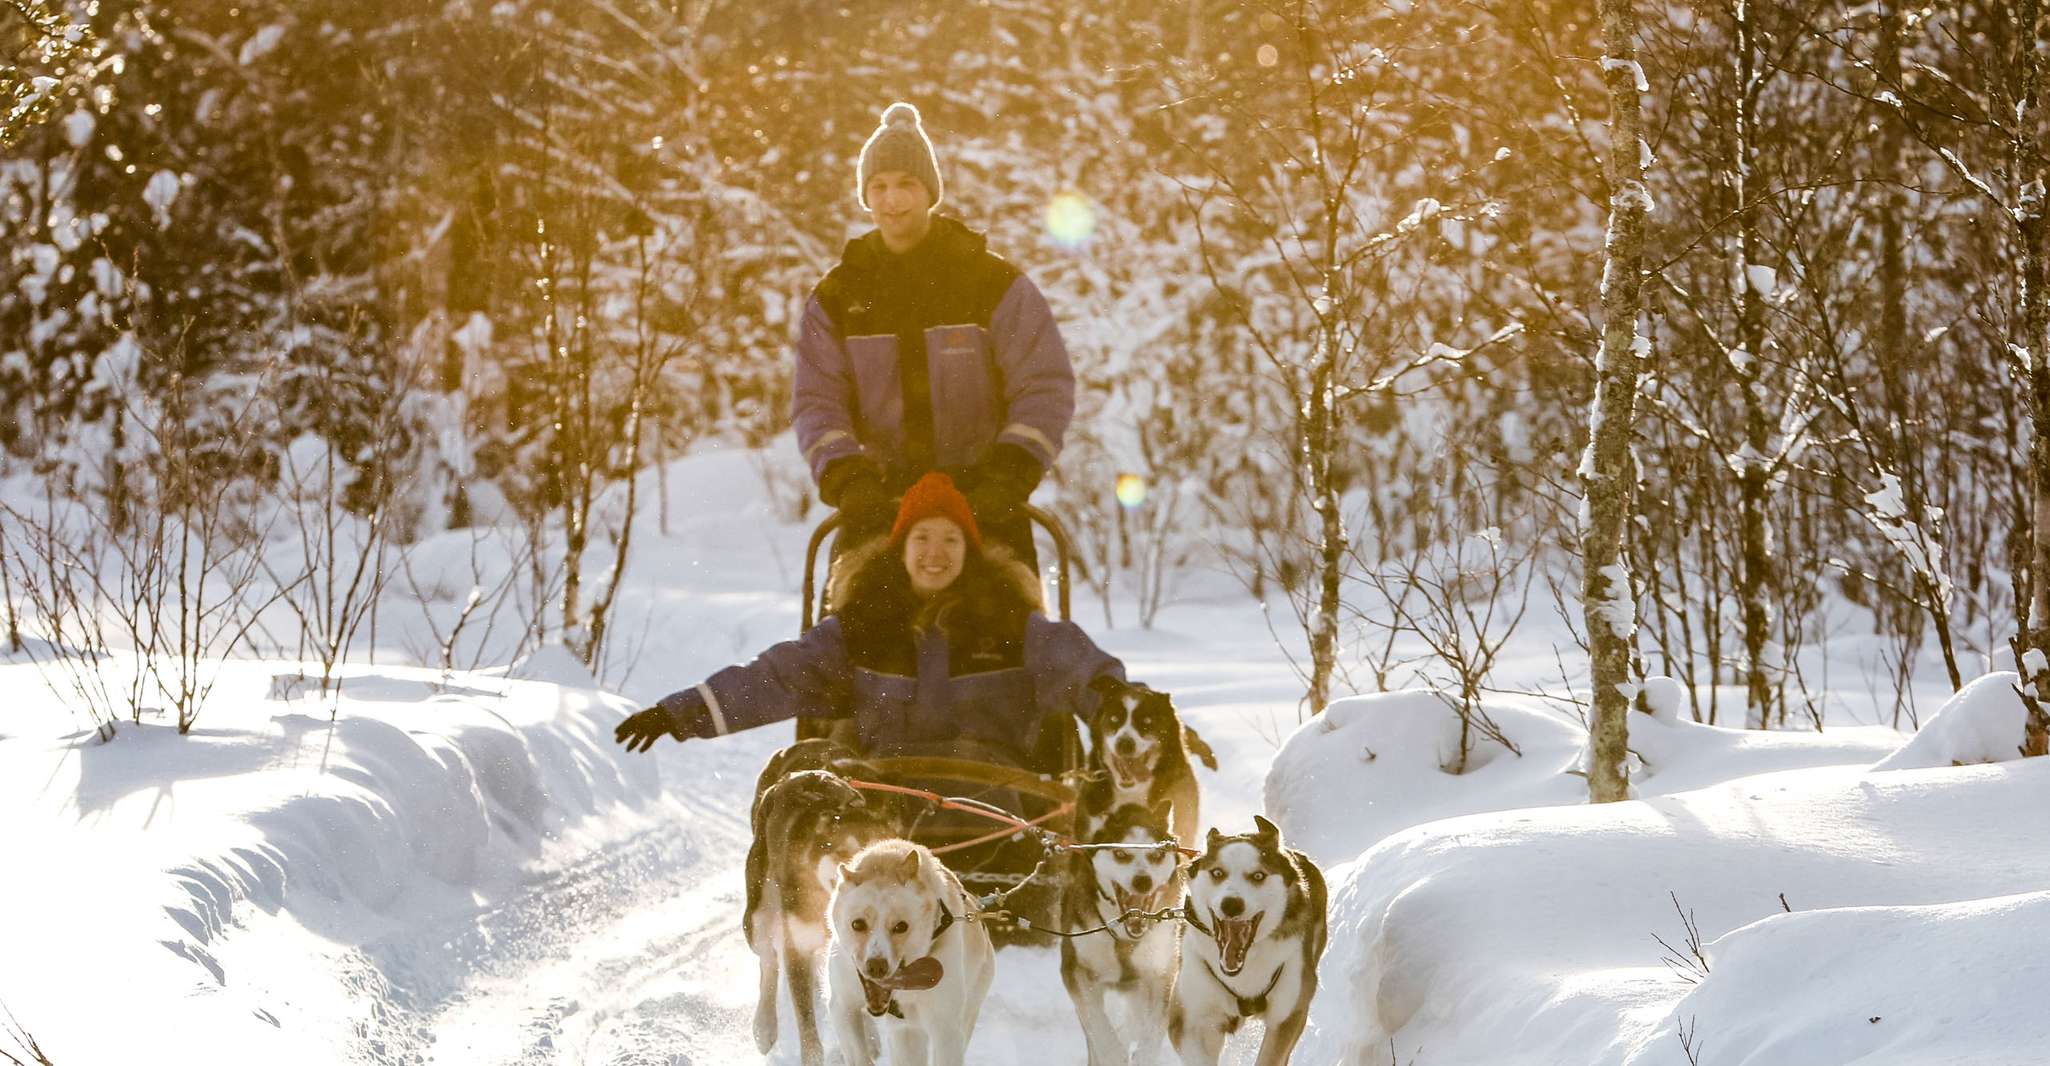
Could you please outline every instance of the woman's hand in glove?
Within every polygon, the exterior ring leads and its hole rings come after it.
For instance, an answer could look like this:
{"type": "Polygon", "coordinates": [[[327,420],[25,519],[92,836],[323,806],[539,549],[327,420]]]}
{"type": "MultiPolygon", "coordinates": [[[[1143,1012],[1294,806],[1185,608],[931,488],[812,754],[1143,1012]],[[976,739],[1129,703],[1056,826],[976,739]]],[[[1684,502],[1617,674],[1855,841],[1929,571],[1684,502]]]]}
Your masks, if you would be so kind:
{"type": "Polygon", "coordinates": [[[650,750],[658,739],[665,735],[673,736],[680,741],[689,739],[687,735],[677,730],[672,717],[668,711],[660,707],[652,707],[628,716],[615,729],[615,742],[626,746],[629,751],[642,752],[650,750]]]}

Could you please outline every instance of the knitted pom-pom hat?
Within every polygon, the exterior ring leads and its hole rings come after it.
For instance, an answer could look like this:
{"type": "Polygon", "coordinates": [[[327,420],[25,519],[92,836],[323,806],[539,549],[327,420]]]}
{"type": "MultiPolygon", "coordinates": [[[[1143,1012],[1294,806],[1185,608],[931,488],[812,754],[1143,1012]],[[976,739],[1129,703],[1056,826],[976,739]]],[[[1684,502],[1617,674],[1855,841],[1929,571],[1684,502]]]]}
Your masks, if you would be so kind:
{"type": "Polygon", "coordinates": [[[906,492],[890,535],[891,544],[902,544],[914,525],[927,518],[944,516],[962,529],[969,542],[979,550],[982,546],[981,536],[967,500],[958,490],[949,476],[942,472],[935,471],[925,475],[906,492]]]}
{"type": "Polygon", "coordinates": [[[923,129],[919,111],[910,103],[896,102],[884,111],[878,127],[865,143],[858,158],[857,200],[867,210],[866,188],[876,173],[898,171],[910,174],[925,185],[936,207],[942,199],[944,190],[933,148],[923,129]]]}

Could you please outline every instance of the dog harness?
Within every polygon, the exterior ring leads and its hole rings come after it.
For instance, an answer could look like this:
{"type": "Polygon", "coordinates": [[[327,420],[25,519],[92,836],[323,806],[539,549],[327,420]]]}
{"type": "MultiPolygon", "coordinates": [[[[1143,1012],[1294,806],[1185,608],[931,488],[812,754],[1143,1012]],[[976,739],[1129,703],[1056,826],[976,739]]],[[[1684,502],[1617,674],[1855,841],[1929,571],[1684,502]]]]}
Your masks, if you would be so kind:
{"type": "Polygon", "coordinates": [[[1288,962],[1285,958],[1277,967],[1269,981],[1258,995],[1251,997],[1242,996],[1228,984],[1206,960],[1203,964],[1205,969],[1226,993],[1234,999],[1237,1012],[1240,1018],[1264,1015],[1268,1005],[1267,998],[1277,986],[1288,962]]]}
{"type": "MultiPolygon", "coordinates": [[[[1267,998],[1278,985],[1280,978],[1285,970],[1288,960],[1284,959],[1277,967],[1270,979],[1260,993],[1251,997],[1241,995],[1204,959],[1203,966],[1213,979],[1235,1001],[1238,1017],[1264,1016],[1268,1005],[1267,998]]],[[[1214,931],[1203,924],[1197,915],[1192,899],[1185,899],[1183,918],[1187,923],[1214,941],[1216,937],[1214,931]]]]}

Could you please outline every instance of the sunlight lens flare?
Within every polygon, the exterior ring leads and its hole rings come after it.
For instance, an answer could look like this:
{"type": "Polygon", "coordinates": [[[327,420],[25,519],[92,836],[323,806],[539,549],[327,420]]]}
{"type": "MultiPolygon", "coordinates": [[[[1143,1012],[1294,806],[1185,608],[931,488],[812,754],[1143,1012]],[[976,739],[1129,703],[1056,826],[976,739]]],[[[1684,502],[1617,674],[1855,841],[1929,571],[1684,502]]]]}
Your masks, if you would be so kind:
{"type": "Polygon", "coordinates": [[[1119,503],[1127,509],[1134,509],[1143,505],[1147,494],[1147,484],[1145,478],[1138,474],[1122,474],[1117,477],[1115,492],[1119,503]]]}
{"type": "Polygon", "coordinates": [[[1068,191],[1057,195],[1049,202],[1045,212],[1045,221],[1048,232],[1056,244],[1065,249],[1074,250],[1084,246],[1093,234],[1096,224],[1095,208],[1086,197],[1078,192],[1068,191]]]}

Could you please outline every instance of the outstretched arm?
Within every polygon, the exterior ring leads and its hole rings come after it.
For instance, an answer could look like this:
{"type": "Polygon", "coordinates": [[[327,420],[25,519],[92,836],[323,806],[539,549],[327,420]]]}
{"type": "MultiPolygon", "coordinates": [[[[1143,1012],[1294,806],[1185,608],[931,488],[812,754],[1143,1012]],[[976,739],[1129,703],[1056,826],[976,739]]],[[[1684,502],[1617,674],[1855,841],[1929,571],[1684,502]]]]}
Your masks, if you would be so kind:
{"type": "Polygon", "coordinates": [[[1062,713],[1085,719],[1095,711],[1099,697],[1090,684],[1104,675],[1123,681],[1126,675],[1121,661],[1100,649],[1080,626],[1070,622],[1057,621],[1035,614],[1027,620],[1024,662],[1033,682],[1041,714],[1062,713]]]}
{"type": "Polygon", "coordinates": [[[615,739],[632,750],[645,751],[664,733],[682,739],[714,737],[796,717],[831,717],[838,714],[852,673],[838,621],[829,617],[798,639],[776,644],[750,662],[721,669],[701,684],[664,697],[656,706],[630,717],[617,728],[615,739]]]}

